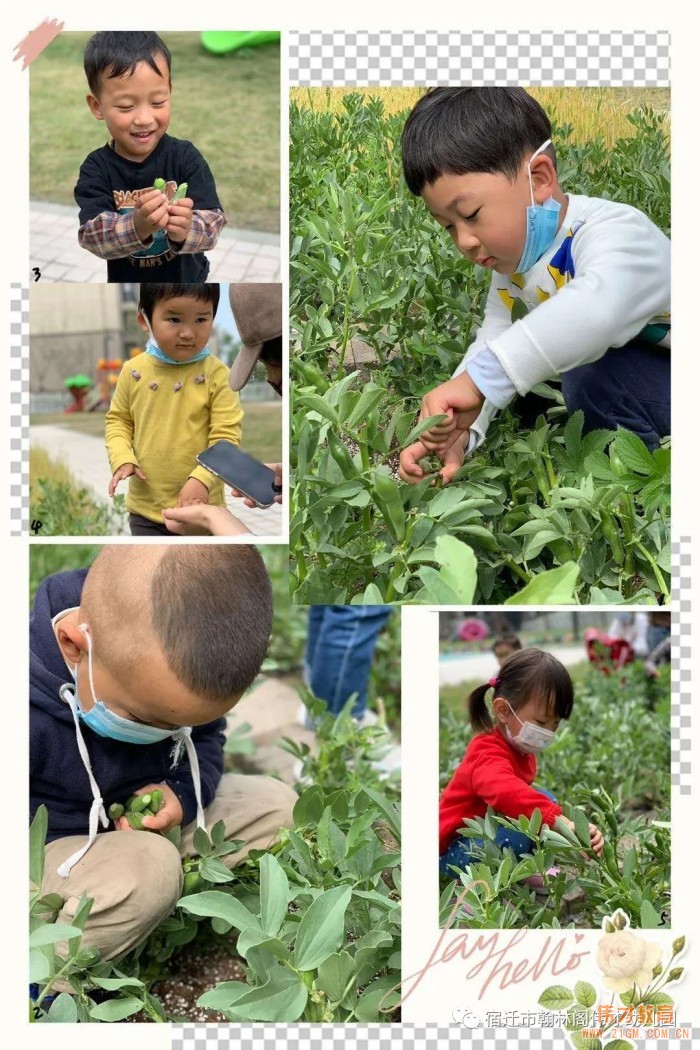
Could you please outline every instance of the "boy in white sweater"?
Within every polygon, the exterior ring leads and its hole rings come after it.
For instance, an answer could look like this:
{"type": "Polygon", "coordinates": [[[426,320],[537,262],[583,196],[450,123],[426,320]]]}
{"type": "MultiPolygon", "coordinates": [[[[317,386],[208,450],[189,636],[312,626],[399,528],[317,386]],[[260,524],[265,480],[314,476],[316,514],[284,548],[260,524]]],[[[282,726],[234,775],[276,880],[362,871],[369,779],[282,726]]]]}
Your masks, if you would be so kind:
{"type": "Polygon", "coordinates": [[[436,387],[422,398],[421,419],[445,413],[448,419],[401,453],[400,474],[403,480],[417,483],[424,475],[419,461],[432,451],[443,460],[442,479],[451,480],[467,454],[482,442],[493,413],[543,381],[561,375],[563,397],[570,413],[583,409],[585,430],[623,426],[637,433],[650,449],[670,432],[670,241],[648,218],[634,207],[602,199],[564,193],[558,181],[550,121],[541,106],[521,88],[435,88],[420,98],[403,129],[403,171],[410,191],[421,196],[438,223],[448,229],[461,255],[493,272],[482,325],[452,379],[436,387]]]}

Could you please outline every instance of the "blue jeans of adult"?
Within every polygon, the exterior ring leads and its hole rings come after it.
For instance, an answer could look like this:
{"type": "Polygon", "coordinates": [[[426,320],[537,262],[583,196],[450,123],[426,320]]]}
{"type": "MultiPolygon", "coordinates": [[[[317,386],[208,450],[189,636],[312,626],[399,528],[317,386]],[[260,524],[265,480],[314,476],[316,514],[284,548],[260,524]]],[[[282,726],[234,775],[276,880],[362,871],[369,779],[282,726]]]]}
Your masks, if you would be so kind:
{"type": "Polygon", "coordinates": [[[568,410],[571,414],[580,409],[584,412],[584,432],[599,429],[613,429],[623,427],[637,434],[649,449],[658,448],[661,438],[671,433],[670,407],[670,351],[639,340],[634,340],[624,346],[610,349],[598,360],[563,373],[561,377],[562,393],[568,410]]]}
{"type": "Polygon", "coordinates": [[[366,710],[369,679],[376,642],[392,610],[384,606],[359,606],[310,606],[308,617],[308,632],[305,661],[308,686],[317,698],[324,700],[330,713],[338,715],[352,694],[357,694],[352,713],[355,718],[361,718],[366,710]]]}
{"type": "Polygon", "coordinates": [[[663,641],[670,635],[670,626],[666,627],[659,625],[649,624],[647,628],[647,634],[646,636],[648,652],[650,653],[663,641]]]}
{"type": "MultiPolygon", "coordinates": [[[[459,877],[449,867],[456,867],[463,870],[470,864],[478,863],[479,859],[471,851],[474,844],[481,846],[485,843],[483,839],[457,835],[439,859],[439,874],[457,879],[459,877]]],[[[504,850],[510,847],[518,857],[532,852],[535,844],[526,834],[506,828],[499,825],[493,840],[497,846],[504,850]]],[[[553,801],[557,801],[554,795],[545,789],[538,787],[538,791],[553,801]]]]}

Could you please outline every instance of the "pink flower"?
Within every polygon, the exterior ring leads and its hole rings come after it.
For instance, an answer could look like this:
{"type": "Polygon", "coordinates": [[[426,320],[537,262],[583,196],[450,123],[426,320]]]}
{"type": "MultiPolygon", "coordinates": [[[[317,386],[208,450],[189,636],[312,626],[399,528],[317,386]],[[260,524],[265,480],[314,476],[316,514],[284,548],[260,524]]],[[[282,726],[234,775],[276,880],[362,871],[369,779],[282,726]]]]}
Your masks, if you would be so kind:
{"type": "Polygon", "coordinates": [[[459,629],[459,636],[460,640],[468,642],[475,641],[479,641],[488,636],[489,632],[488,624],[481,620],[476,618],[464,619],[459,629]]]}

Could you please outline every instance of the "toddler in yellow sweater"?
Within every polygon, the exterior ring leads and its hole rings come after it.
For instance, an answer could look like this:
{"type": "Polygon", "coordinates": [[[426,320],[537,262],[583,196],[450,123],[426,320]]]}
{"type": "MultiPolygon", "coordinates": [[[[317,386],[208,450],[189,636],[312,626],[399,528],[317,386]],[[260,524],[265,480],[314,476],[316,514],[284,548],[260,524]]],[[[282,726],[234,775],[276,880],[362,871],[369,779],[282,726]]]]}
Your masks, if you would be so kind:
{"type": "Polygon", "coordinates": [[[142,284],[137,322],[149,336],[145,352],[127,361],[122,369],[106,419],[106,442],[112,475],[108,494],[113,497],[120,481],[130,478],[126,502],[132,536],[172,536],[163,521],[162,509],[204,503],[221,506],[225,503],[222,482],[196,463],[196,455],[221,439],[240,444],[242,412],[239,395],[230,389],[228,368],[209,352],[208,345],[219,300],[219,284],[142,284]]]}

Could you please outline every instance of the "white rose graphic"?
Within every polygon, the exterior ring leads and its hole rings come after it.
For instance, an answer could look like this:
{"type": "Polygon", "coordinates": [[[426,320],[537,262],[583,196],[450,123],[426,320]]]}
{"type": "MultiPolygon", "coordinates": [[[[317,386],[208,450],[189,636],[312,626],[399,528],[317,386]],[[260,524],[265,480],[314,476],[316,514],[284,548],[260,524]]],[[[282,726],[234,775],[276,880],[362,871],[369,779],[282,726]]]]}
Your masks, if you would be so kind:
{"type": "Polygon", "coordinates": [[[604,935],[601,939],[597,953],[597,963],[605,978],[604,983],[606,987],[618,993],[626,992],[636,984],[640,989],[651,983],[653,976],[652,971],[661,959],[662,949],[658,945],[645,941],[631,932],[625,930],[604,935]]]}

